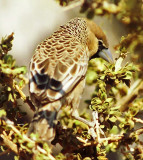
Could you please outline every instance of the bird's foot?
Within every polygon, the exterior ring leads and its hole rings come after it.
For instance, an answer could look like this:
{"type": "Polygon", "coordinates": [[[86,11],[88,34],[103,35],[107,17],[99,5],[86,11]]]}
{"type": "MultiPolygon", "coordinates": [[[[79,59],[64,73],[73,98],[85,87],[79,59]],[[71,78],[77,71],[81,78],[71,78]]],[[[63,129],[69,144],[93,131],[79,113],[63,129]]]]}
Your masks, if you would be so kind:
{"type": "Polygon", "coordinates": [[[98,112],[97,111],[93,111],[95,112],[92,112],[92,118],[93,118],[92,122],[89,123],[91,123],[89,127],[90,127],[89,132],[95,140],[96,137],[98,139],[96,140],[100,143],[101,142],[101,138],[100,135],[104,135],[102,136],[106,137],[104,132],[103,131],[100,127],[98,116],[98,112]]]}
{"type": "Polygon", "coordinates": [[[100,135],[101,134],[105,136],[103,137],[106,137],[104,133],[100,127],[100,125],[98,119],[98,113],[99,112],[96,111],[92,112],[92,119],[94,120],[90,121],[89,121],[79,116],[78,116],[77,112],[73,112],[77,114],[72,114],[72,115],[75,119],[80,121],[87,125],[88,125],[89,129],[89,134],[94,138],[92,139],[96,139],[97,137],[97,141],[100,143],[101,140],[100,135]]]}

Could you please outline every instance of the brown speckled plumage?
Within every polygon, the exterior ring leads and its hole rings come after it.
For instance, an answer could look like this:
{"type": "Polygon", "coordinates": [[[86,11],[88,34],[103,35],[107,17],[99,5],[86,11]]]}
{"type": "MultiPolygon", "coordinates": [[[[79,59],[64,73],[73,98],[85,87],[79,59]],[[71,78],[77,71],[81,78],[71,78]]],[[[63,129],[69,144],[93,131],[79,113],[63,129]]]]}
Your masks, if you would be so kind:
{"type": "Polygon", "coordinates": [[[29,133],[34,132],[38,132],[43,140],[48,140],[54,137],[54,128],[56,116],[60,108],[64,105],[69,105],[74,109],[78,107],[85,83],[85,77],[88,65],[89,59],[96,54],[99,48],[99,39],[107,49],[108,45],[105,35],[101,29],[93,22],[82,18],[74,18],[66,24],[62,26],[49,37],[37,46],[35,53],[32,58],[30,64],[30,79],[29,88],[32,101],[34,102],[38,109],[37,110],[30,126],[29,133]]]}

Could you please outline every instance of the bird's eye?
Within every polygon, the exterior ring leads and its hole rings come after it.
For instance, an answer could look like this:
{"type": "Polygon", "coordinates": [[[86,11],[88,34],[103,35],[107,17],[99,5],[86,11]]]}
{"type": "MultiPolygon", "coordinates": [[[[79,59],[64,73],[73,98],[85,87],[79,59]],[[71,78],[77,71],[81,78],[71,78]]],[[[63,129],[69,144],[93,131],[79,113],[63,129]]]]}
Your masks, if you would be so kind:
{"type": "Polygon", "coordinates": [[[100,51],[104,48],[103,43],[100,39],[98,42],[98,50],[100,51]]]}
{"type": "Polygon", "coordinates": [[[98,46],[99,49],[97,50],[107,49],[107,48],[104,44],[102,40],[98,40],[98,42],[99,48],[98,46]]]}
{"type": "Polygon", "coordinates": [[[99,46],[103,46],[103,42],[100,40],[99,39],[98,44],[99,46]]]}

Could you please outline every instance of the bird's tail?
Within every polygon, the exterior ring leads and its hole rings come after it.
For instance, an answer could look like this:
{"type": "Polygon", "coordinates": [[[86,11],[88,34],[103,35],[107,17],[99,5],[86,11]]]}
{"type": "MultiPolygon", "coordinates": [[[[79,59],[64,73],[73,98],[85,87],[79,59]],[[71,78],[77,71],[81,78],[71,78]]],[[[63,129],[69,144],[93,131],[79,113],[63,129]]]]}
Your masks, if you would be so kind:
{"type": "Polygon", "coordinates": [[[40,139],[44,140],[45,141],[52,141],[54,139],[55,135],[55,129],[57,114],[60,107],[58,102],[56,105],[55,101],[54,103],[50,103],[44,106],[37,111],[34,115],[32,122],[30,124],[28,131],[28,136],[32,133],[38,134],[40,139]],[[58,107],[57,105],[58,103],[58,107]]]}

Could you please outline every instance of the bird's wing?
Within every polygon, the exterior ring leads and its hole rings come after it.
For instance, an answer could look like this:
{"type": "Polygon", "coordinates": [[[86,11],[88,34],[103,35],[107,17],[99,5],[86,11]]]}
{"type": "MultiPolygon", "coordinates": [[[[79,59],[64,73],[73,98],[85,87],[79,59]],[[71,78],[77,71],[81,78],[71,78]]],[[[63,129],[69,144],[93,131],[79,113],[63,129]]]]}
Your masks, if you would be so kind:
{"type": "Polygon", "coordinates": [[[85,76],[87,69],[89,57],[88,56],[88,50],[85,45],[81,45],[81,43],[76,41],[75,39],[71,37],[67,37],[67,39],[63,39],[62,36],[58,42],[50,39],[50,38],[43,42],[37,47],[36,52],[31,61],[30,68],[30,93],[34,94],[35,97],[43,103],[54,101],[61,98],[62,97],[68,93],[73,89],[74,89],[80,80],[85,77],[85,76]]]}

